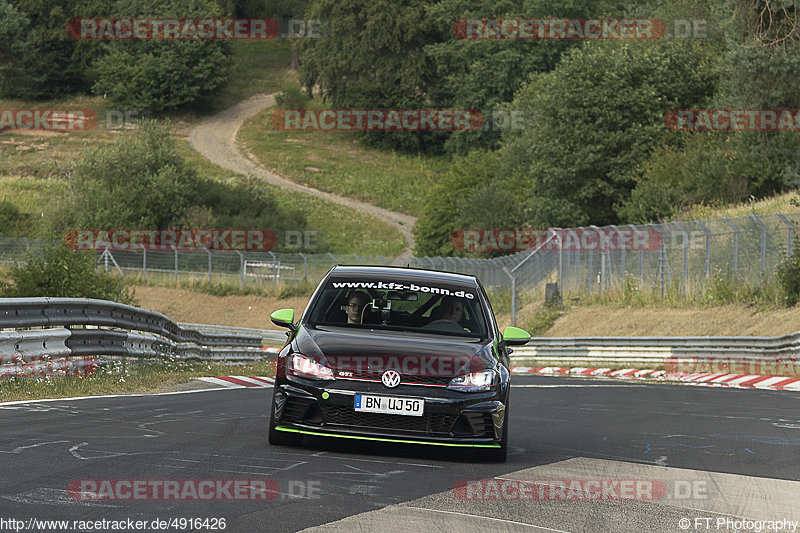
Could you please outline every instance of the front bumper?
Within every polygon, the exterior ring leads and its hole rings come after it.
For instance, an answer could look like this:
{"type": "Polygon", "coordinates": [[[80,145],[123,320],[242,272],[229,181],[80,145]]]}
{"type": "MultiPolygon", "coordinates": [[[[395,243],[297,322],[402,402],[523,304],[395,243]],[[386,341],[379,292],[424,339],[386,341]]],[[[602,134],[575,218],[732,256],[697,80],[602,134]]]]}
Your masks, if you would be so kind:
{"type": "Polygon", "coordinates": [[[383,441],[451,445],[496,447],[500,444],[505,415],[505,400],[499,386],[487,392],[465,393],[441,388],[404,385],[389,390],[380,384],[339,380],[322,382],[291,377],[274,388],[273,417],[277,431],[383,441]],[[425,402],[423,417],[388,414],[355,412],[354,395],[358,393],[410,398],[423,398],[425,402]]]}

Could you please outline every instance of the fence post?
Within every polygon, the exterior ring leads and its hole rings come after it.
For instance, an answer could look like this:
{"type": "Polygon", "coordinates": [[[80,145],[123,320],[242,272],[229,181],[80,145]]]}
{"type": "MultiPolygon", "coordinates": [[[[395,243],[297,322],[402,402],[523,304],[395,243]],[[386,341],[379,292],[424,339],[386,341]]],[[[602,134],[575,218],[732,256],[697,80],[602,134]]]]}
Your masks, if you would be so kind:
{"type": "Polygon", "coordinates": [[[760,227],[761,231],[761,260],[760,267],[761,273],[760,278],[763,283],[766,270],[766,236],[767,228],[756,215],[750,213],[750,216],[756,224],[760,227]]]}
{"type": "Polygon", "coordinates": [[[734,273],[738,273],[738,247],[739,233],[739,229],[728,217],[722,216],[721,218],[733,229],[734,233],[733,261],[734,273]]]}
{"type": "Polygon", "coordinates": [[[178,251],[175,245],[171,245],[172,250],[173,248],[174,254],[174,262],[175,278],[176,286],[177,288],[178,280],[178,251]]]}
{"type": "Polygon", "coordinates": [[[212,283],[212,258],[210,250],[206,247],[206,251],[208,255],[208,279],[209,283],[212,283]]]}
{"type": "Polygon", "coordinates": [[[143,244],[139,245],[141,246],[143,252],[142,267],[142,277],[143,281],[146,281],[146,260],[147,252],[146,248],[143,244]]]}
{"type": "Polygon", "coordinates": [[[793,224],[781,213],[775,213],[788,227],[787,252],[787,256],[791,258],[793,251],[793,224]]]}
{"type": "Polygon", "coordinates": [[[688,290],[688,262],[689,240],[689,234],[677,220],[673,223],[676,225],[683,235],[684,240],[683,245],[683,267],[684,273],[683,294],[686,295],[688,290]]]}
{"type": "MultiPolygon", "coordinates": [[[[644,247],[640,247],[639,254],[639,279],[641,283],[644,283],[643,271],[644,255],[644,247]]],[[[633,225],[628,225],[634,233],[639,231],[637,227],[633,225]]]]}
{"type": "Polygon", "coordinates": [[[502,268],[504,272],[508,275],[511,280],[511,325],[516,327],[516,282],[515,278],[511,272],[504,265],[502,268]]]}
{"type": "Polygon", "coordinates": [[[237,250],[233,250],[239,255],[240,259],[241,271],[240,283],[240,287],[244,289],[245,275],[245,268],[246,268],[243,254],[237,250]]]}
{"type": "Polygon", "coordinates": [[[336,259],[334,255],[332,253],[328,252],[327,255],[332,259],[333,265],[331,266],[335,266],[338,264],[336,259]]]}
{"type": "Polygon", "coordinates": [[[705,277],[708,279],[710,276],[710,244],[711,236],[710,232],[706,226],[700,221],[693,221],[705,232],[705,277]]]}
{"type": "Polygon", "coordinates": [[[304,263],[304,281],[307,281],[307,260],[306,256],[302,253],[298,251],[298,255],[303,259],[304,263]]]}

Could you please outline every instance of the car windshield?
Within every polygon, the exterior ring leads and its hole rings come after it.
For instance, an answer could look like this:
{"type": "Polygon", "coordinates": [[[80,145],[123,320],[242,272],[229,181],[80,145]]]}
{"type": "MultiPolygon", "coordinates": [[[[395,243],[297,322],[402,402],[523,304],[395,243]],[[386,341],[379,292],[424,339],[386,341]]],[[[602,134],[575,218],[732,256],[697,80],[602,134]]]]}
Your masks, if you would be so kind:
{"type": "Polygon", "coordinates": [[[441,283],[377,280],[371,281],[344,279],[330,279],[313,302],[307,323],[313,326],[325,325],[332,326],[368,327],[375,329],[393,329],[438,334],[486,338],[487,334],[486,319],[475,287],[452,285],[441,283]]]}

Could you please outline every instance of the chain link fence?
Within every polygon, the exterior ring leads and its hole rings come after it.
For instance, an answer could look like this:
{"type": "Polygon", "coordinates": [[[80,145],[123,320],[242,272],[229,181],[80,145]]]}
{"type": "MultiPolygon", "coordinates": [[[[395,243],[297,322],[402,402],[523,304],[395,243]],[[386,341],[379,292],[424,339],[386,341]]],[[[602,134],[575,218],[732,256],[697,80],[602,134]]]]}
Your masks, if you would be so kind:
{"type": "MultiPolygon", "coordinates": [[[[475,275],[488,289],[510,292],[512,324],[521,301],[542,295],[545,282],[558,282],[558,293],[602,292],[616,287],[628,277],[663,294],[670,286],[686,292],[703,287],[710,277],[720,275],[754,286],[774,279],[776,268],[787,255],[791,255],[800,213],[776,214],[630,226],[587,227],[566,229],[549,229],[536,247],[505,256],[488,259],[457,257],[415,257],[410,259],[378,256],[198,250],[153,251],[101,250],[97,252],[98,267],[147,280],[155,279],[207,281],[213,283],[236,283],[243,287],[267,287],[318,281],[334,264],[407,266],[475,275]]],[[[0,263],[22,262],[28,253],[39,253],[47,245],[59,242],[20,238],[0,238],[0,263]]]]}

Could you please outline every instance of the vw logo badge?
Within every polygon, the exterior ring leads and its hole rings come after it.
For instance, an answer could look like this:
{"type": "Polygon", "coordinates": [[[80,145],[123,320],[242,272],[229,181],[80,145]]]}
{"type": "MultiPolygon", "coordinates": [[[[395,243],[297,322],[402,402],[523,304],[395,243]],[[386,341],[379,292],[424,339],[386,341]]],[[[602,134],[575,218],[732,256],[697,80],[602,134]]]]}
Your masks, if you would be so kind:
{"type": "Polygon", "coordinates": [[[401,379],[400,375],[397,371],[393,370],[389,370],[384,372],[381,378],[382,383],[388,388],[392,388],[397,387],[400,383],[401,379]]]}

